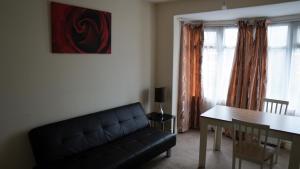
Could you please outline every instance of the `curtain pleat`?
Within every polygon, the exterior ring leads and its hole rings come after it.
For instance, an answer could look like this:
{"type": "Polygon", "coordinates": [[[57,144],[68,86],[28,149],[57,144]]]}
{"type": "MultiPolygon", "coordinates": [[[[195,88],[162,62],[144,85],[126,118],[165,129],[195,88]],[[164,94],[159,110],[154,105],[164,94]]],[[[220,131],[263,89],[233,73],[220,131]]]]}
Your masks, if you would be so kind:
{"type": "Polygon", "coordinates": [[[202,100],[201,77],[202,50],[204,38],[203,36],[204,32],[202,24],[182,24],[181,35],[181,48],[180,63],[178,101],[178,113],[177,117],[178,121],[178,132],[184,132],[192,128],[198,128],[199,126],[200,108],[202,100]]]}

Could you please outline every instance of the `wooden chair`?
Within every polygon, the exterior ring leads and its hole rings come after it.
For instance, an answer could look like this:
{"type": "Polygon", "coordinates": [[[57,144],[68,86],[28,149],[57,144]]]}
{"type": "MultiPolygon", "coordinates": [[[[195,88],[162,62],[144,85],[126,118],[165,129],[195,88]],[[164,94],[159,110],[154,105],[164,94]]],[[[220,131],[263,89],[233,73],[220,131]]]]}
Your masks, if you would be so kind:
{"type": "MultiPolygon", "coordinates": [[[[266,112],[277,114],[284,115],[288,114],[287,113],[287,111],[289,103],[288,101],[265,98],[264,101],[264,109],[262,109],[266,112]]],[[[275,165],[278,161],[278,156],[280,148],[281,142],[281,140],[277,138],[276,143],[276,150],[275,161],[275,165]]]]}
{"type": "Polygon", "coordinates": [[[288,101],[278,100],[266,98],[264,100],[264,111],[266,112],[270,112],[270,113],[286,115],[287,113],[287,111],[289,103],[288,101]]]}
{"type": "Polygon", "coordinates": [[[270,161],[270,169],[272,169],[273,165],[273,160],[275,152],[275,150],[266,146],[266,142],[268,138],[269,126],[241,121],[234,119],[232,119],[233,125],[233,150],[232,169],[235,169],[236,158],[240,159],[239,160],[239,169],[241,169],[242,164],[242,160],[245,160],[253,162],[260,164],[261,168],[262,169],[263,169],[264,163],[266,163],[269,159],[270,161]],[[260,141],[262,133],[265,136],[264,141],[265,139],[264,145],[260,144],[260,141]]]}

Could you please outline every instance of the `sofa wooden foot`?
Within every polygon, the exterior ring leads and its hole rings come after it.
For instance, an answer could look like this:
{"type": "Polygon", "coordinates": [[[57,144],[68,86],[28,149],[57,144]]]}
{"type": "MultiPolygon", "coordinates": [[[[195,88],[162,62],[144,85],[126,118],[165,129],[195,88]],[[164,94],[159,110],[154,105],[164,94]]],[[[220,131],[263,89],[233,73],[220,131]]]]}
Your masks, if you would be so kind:
{"type": "Polygon", "coordinates": [[[167,157],[171,157],[171,149],[170,149],[166,151],[166,155],[167,157]]]}

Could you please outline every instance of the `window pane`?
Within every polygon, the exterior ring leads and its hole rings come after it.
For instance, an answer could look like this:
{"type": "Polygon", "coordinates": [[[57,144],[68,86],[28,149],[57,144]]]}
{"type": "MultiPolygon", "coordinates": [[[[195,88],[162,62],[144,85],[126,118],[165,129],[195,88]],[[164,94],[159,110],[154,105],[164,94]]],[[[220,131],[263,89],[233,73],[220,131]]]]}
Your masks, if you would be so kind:
{"type": "Polygon", "coordinates": [[[220,80],[215,83],[221,83],[218,85],[217,92],[219,100],[226,102],[229,84],[231,73],[233,62],[234,54],[235,50],[234,48],[224,49],[222,55],[223,56],[221,59],[220,64],[218,68],[217,79],[219,79],[220,80]]]}
{"type": "Polygon", "coordinates": [[[217,33],[214,31],[205,31],[204,34],[204,47],[214,47],[216,46],[217,38],[217,33]]]}
{"type": "Polygon", "coordinates": [[[203,52],[203,57],[202,70],[203,90],[204,97],[208,99],[213,99],[215,95],[215,79],[217,63],[217,50],[215,49],[204,49],[203,52]]]}
{"type": "Polygon", "coordinates": [[[299,88],[300,82],[300,48],[296,48],[298,49],[295,49],[292,56],[290,74],[290,80],[288,100],[290,101],[289,108],[296,110],[296,115],[300,115],[300,104],[299,100],[300,96],[300,86],[299,88]]]}
{"type": "Polygon", "coordinates": [[[268,29],[268,41],[269,47],[275,48],[282,47],[288,46],[287,45],[288,28],[288,27],[289,26],[285,25],[283,26],[269,26],[268,29]]]}
{"type": "MultiPolygon", "coordinates": [[[[297,73],[297,77],[300,79],[300,48],[296,48],[298,49],[295,49],[292,59],[292,63],[295,69],[295,71],[293,71],[296,75],[297,73]]],[[[300,85],[300,80],[299,82],[300,85]]]]}
{"type": "Polygon", "coordinates": [[[237,40],[238,29],[236,28],[225,28],[224,31],[224,38],[223,40],[224,46],[228,48],[232,48],[236,46],[237,40]]]}
{"type": "Polygon", "coordinates": [[[287,91],[288,85],[288,78],[289,60],[285,49],[269,49],[268,54],[268,63],[267,67],[268,69],[268,73],[267,78],[268,76],[267,87],[267,95],[266,93],[267,98],[271,98],[275,99],[286,100],[287,91]]]}

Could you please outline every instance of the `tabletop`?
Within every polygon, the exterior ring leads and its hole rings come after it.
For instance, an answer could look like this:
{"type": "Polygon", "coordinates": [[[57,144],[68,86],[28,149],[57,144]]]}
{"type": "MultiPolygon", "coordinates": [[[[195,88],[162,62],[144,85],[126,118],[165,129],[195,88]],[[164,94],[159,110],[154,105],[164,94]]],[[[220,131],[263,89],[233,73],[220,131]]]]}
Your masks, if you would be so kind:
{"type": "Polygon", "coordinates": [[[244,109],[225,106],[217,105],[216,106],[210,109],[202,114],[201,115],[202,118],[208,118],[215,119],[223,121],[231,122],[233,118],[236,119],[248,122],[260,124],[269,125],[271,130],[275,130],[289,133],[293,134],[300,135],[300,117],[294,116],[281,115],[277,114],[273,114],[265,112],[256,111],[244,109]]]}

